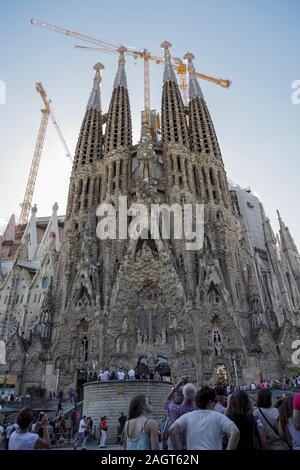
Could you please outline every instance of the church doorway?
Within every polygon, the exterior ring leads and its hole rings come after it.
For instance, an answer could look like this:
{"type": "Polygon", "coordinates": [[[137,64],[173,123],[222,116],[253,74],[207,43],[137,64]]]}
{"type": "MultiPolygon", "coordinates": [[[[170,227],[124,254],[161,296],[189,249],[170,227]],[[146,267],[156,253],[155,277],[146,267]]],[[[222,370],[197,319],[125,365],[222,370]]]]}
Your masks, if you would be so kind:
{"type": "Polygon", "coordinates": [[[220,363],[215,365],[215,383],[221,385],[226,385],[228,382],[228,376],[226,367],[224,363],[220,363]]]}
{"type": "Polygon", "coordinates": [[[85,370],[79,369],[77,372],[77,384],[76,388],[77,396],[77,400],[80,401],[83,399],[83,386],[87,381],[87,370],[85,370]]]}

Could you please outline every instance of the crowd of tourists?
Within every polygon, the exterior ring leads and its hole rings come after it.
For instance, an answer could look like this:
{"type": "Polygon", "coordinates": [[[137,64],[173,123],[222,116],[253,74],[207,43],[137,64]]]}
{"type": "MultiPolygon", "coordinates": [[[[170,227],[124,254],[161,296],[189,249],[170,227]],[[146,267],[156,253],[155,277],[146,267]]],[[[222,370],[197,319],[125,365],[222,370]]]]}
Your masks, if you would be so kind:
{"type": "MultiPolygon", "coordinates": [[[[19,444],[23,450],[25,446],[24,450],[29,449],[34,440],[30,434],[38,434],[39,437],[43,439],[49,438],[49,447],[57,447],[64,446],[66,432],[69,427],[68,418],[61,410],[54,419],[49,420],[45,412],[36,412],[30,407],[24,407],[19,413],[16,419],[0,420],[0,449],[9,449],[10,436],[16,431],[21,434],[25,428],[28,433],[28,441],[24,438],[20,438],[19,444]],[[47,435],[43,428],[47,427],[47,435]],[[29,420],[30,418],[30,424],[27,426],[29,420]]],[[[35,448],[41,448],[40,443],[37,443],[35,448]]]]}
{"type": "Polygon", "coordinates": [[[122,381],[127,380],[131,381],[138,380],[154,380],[159,381],[161,380],[170,381],[169,377],[162,376],[158,371],[146,373],[139,373],[132,368],[128,369],[117,368],[111,370],[107,369],[103,371],[102,369],[98,374],[95,372],[90,372],[88,376],[88,381],[102,381],[117,380],[122,381]]]}
{"type": "Polygon", "coordinates": [[[131,401],[129,409],[129,418],[125,424],[122,436],[122,441],[125,449],[132,450],[157,450],[161,448],[165,450],[275,450],[300,450],[300,392],[294,396],[287,394],[272,404],[272,390],[268,387],[259,388],[257,399],[255,407],[245,390],[238,390],[228,396],[225,387],[202,386],[198,389],[191,383],[187,383],[187,378],[183,376],[172,389],[166,398],[164,406],[166,418],[160,434],[157,422],[149,417],[152,411],[152,406],[148,396],[141,395],[137,396],[131,401]]]}
{"type": "MultiPolygon", "coordinates": [[[[196,390],[195,384],[189,383],[187,377],[182,377],[170,390],[164,403],[165,419],[160,426],[151,416],[153,410],[150,396],[138,395],[131,400],[127,417],[123,412],[119,418],[118,435],[119,442],[126,450],[156,450],[161,449],[168,451],[185,449],[194,450],[300,450],[300,392],[293,395],[285,391],[274,401],[272,397],[271,383],[257,383],[257,400],[253,399],[246,390],[229,387],[205,385],[196,390]]],[[[0,447],[12,450],[48,448],[64,444],[64,432],[68,426],[66,417],[61,410],[50,424],[45,413],[40,413],[37,418],[31,408],[27,407],[21,410],[15,422],[11,421],[4,426],[0,421],[0,447]]],[[[86,449],[89,441],[96,436],[96,428],[99,448],[105,448],[110,417],[103,415],[99,423],[94,424],[90,417],[83,416],[79,421],[78,431],[74,441],[74,449],[86,449]]],[[[99,380],[111,380],[107,374],[99,380]]],[[[136,376],[131,378],[127,380],[136,380],[136,376]]],[[[68,393],[68,399],[73,398],[68,393]]],[[[125,380],[122,376],[119,380],[125,380]]]]}

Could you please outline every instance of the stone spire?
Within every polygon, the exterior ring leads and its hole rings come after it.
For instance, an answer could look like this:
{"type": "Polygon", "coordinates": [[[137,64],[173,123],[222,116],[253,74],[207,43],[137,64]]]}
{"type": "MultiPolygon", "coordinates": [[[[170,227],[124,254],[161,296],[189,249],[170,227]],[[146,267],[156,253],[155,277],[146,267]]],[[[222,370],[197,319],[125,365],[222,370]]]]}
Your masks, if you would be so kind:
{"type": "Polygon", "coordinates": [[[96,109],[101,112],[101,104],[100,85],[102,78],[100,72],[103,68],[104,70],[104,65],[100,63],[96,63],[93,67],[96,71],[94,79],[94,82],[92,90],[87,106],[86,110],[95,109],[96,109]]]}
{"type": "Polygon", "coordinates": [[[279,231],[281,244],[282,253],[286,260],[292,273],[297,285],[299,292],[300,290],[300,256],[298,250],[294,241],[290,233],[289,229],[284,223],[280,215],[279,211],[277,211],[279,221],[280,229],[279,231]]]}
{"type": "Polygon", "coordinates": [[[125,68],[125,52],[127,52],[127,48],[123,46],[120,46],[118,50],[119,54],[118,69],[115,78],[113,88],[115,88],[121,86],[125,88],[127,88],[127,80],[125,68]]]}
{"type": "Polygon", "coordinates": [[[31,212],[31,216],[29,222],[28,232],[29,236],[28,249],[28,260],[33,260],[35,257],[35,255],[37,247],[37,231],[36,220],[37,206],[36,204],[32,207],[31,212]]]}
{"type": "Polygon", "coordinates": [[[195,74],[195,69],[193,63],[194,55],[188,51],[184,57],[188,62],[189,84],[189,124],[191,151],[209,154],[221,159],[221,153],[219,147],[217,138],[211,117],[209,111],[205,102],[204,97],[197,78],[195,74]]]}
{"type": "Polygon", "coordinates": [[[296,245],[290,232],[288,227],[284,224],[283,220],[280,215],[279,211],[277,210],[278,219],[280,227],[280,234],[282,246],[282,248],[288,248],[292,249],[299,257],[299,254],[296,245]]]}
{"type": "Polygon", "coordinates": [[[101,71],[105,67],[100,63],[94,64],[95,75],[92,90],[89,98],[79,134],[74,160],[69,189],[66,217],[66,222],[70,220],[70,227],[78,226],[77,220],[75,221],[75,215],[81,210],[86,211],[92,204],[95,167],[102,157],[103,136],[102,131],[101,98],[100,93],[101,71]]]}
{"type": "Polygon", "coordinates": [[[198,80],[195,73],[195,69],[193,63],[194,55],[189,52],[185,54],[184,59],[188,61],[189,84],[189,98],[192,99],[197,96],[203,99],[204,99],[204,97],[198,80]]]}
{"type": "Polygon", "coordinates": [[[80,167],[94,162],[100,159],[102,155],[102,134],[101,111],[101,106],[100,89],[101,77],[100,72],[104,67],[100,62],[94,65],[94,70],[96,71],[92,90],[86,109],[85,115],[82,123],[74,158],[73,173],[80,167]]]}
{"type": "Polygon", "coordinates": [[[165,40],[161,45],[164,50],[165,64],[163,78],[162,110],[162,139],[165,144],[172,142],[182,144],[188,147],[188,132],[184,106],[174,70],[171,62],[171,58],[169,50],[172,44],[165,40]]]}
{"type": "Polygon", "coordinates": [[[16,215],[12,214],[7,225],[3,235],[3,239],[6,241],[14,241],[15,239],[15,231],[16,225],[15,216],[16,215]]]}
{"type": "Polygon", "coordinates": [[[132,144],[132,129],[130,105],[125,68],[125,53],[127,49],[122,46],[119,49],[119,58],[118,67],[113,87],[113,91],[108,112],[108,117],[106,129],[104,149],[105,154],[119,147],[129,148],[132,144]]]}
{"type": "Polygon", "coordinates": [[[260,208],[262,216],[263,228],[265,239],[267,254],[269,258],[270,262],[270,270],[275,276],[276,282],[279,288],[279,294],[282,299],[283,303],[287,308],[290,312],[293,309],[287,287],[282,270],[281,271],[280,260],[278,256],[277,245],[277,240],[274,234],[270,221],[270,219],[266,215],[262,203],[260,203],[260,208]]]}
{"type": "Polygon", "coordinates": [[[163,78],[163,84],[164,84],[169,81],[173,81],[173,82],[177,83],[177,79],[174,70],[171,60],[171,56],[169,50],[172,46],[171,42],[165,41],[161,44],[161,46],[164,50],[164,56],[165,62],[163,78]]]}

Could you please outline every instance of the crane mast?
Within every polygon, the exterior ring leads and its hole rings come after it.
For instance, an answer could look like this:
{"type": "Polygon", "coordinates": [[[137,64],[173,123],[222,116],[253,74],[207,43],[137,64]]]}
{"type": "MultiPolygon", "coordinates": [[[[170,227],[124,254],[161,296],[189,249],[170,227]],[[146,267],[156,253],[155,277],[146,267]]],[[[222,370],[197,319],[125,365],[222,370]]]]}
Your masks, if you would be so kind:
{"type": "Polygon", "coordinates": [[[23,202],[21,204],[21,212],[18,223],[21,226],[27,223],[29,216],[32,204],[33,195],[37,177],[43,146],[48,123],[50,117],[68,157],[72,160],[71,154],[66,143],[56,119],[51,104],[51,100],[47,99],[47,95],[43,86],[40,82],[36,82],[36,89],[43,101],[44,107],[41,111],[42,112],[42,116],[37,139],[35,147],[26,188],[23,202]]]}
{"type": "Polygon", "coordinates": [[[21,212],[19,220],[19,226],[27,223],[31,208],[33,195],[40,162],[42,150],[45,138],[46,131],[49,117],[49,109],[45,108],[41,110],[42,116],[37,139],[35,147],[32,161],[26,187],[23,203],[21,205],[21,212]]]}
{"type": "Polygon", "coordinates": [[[46,92],[41,82],[37,82],[36,85],[36,89],[40,95],[45,106],[45,108],[49,110],[49,114],[55,128],[63,146],[66,152],[66,156],[72,160],[71,154],[66,143],[54,114],[54,112],[51,103],[52,103],[50,99],[48,101],[46,92]]]}

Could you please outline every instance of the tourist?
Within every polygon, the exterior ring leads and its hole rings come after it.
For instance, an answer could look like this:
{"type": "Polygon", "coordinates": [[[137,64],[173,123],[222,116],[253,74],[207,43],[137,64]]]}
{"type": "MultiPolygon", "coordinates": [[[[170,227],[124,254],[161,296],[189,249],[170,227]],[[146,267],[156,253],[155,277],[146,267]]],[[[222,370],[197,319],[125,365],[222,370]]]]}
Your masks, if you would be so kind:
{"type": "Polygon", "coordinates": [[[102,416],[104,417],[101,417],[100,427],[101,431],[101,437],[99,446],[100,448],[104,448],[106,447],[107,429],[107,423],[106,416],[102,416]]]}
{"type": "Polygon", "coordinates": [[[77,436],[75,440],[74,446],[74,450],[76,450],[78,446],[81,446],[82,450],[86,445],[85,432],[87,425],[86,418],[85,414],[80,421],[79,426],[79,428],[77,436]]]}
{"type": "Polygon", "coordinates": [[[156,421],[148,418],[148,415],[152,413],[152,408],[151,403],[145,395],[137,395],[131,400],[129,408],[129,418],[124,427],[124,449],[129,450],[159,450],[158,426],[156,421]]]}
{"type": "Polygon", "coordinates": [[[293,423],[293,397],[289,395],[283,399],[282,403],[279,408],[278,431],[282,439],[286,442],[290,449],[295,450],[300,450],[300,430],[296,429],[293,423]]]}
{"type": "Polygon", "coordinates": [[[267,437],[262,424],[260,420],[255,418],[253,414],[249,397],[245,391],[238,391],[230,397],[229,404],[224,414],[235,423],[240,432],[240,439],[236,450],[252,450],[267,446],[267,437]]]}
{"type": "Polygon", "coordinates": [[[87,420],[88,427],[90,431],[90,434],[92,434],[93,430],[93,425],[94,423],[92,418],[90,417],[88,417],[87,420]]]}
{"type": "Polygon", "coordinates": [[[9,439],[11,435],[18,427],[18,426],[12,419],[8,424],[6,428],[5,444],[5,448],[8,449],[8,447],[9,439]]]}
{"type": "Polygon", "coordinates": [[[118,432],[118,442],[121,442],[121,437],[125,424],[127,420],[127,418],[122,411],[121,414],[118,421],[119,421],[118,432]]]}
{"type": "Polygon", "coordinates": [[[162,379],[160,373],[157,371],[155,371],[154,376],[155,377],[153,377],[155,381],[160,381],[162,379]]]}
{"type": "Polygon", "coordinates": [[[214,389],[216,396],[216,404],[214,410],[216,411],[224,414],[224,413],[226,409],[225,404],[226,406],[226,394],[225,389],[221,386],[216,386],[214,389]]]}
{"type": "Polygon", "coordinates": [[[169,448],[169,443],[168,445],[169,437],[169,429],[171,425],[171,421],[169,417],[167,415],[164,421],[163,421],[161,434],[161,438],[162,450],[168,450],[169,448]]]}
{"type": "Polygon", "coordinates": [[[60,398],[58,403],[56,416],[60,416],[62,412],[63,407],[62,406],[62,402],[60,398]]]}
{"type": "Polygon", "coordinates": [[[34,419],[34,415],[33,410],[29,407],[27,407],[22,409],[18,415],[16,420],[19,427],[10,435],[9,442],[8,446],[9,450],[29,450],[50,448],[50,442],[48,432],[48,420],[45,414],[41,423],[41,427],[43,431],[43,436],[42,438],[37,434],[29,431],[32,423],[34,419]]]}
{"type": "Polygon", "coordinates": [[[293,400],[293,423],[296,429],[299,430],[300,430],[300,393],[296,393],[293,400]]]}
{"type": "Polygon", "coordinates": [[[288,446],[281,438],[278,432],[278,423],[277,425],[279,414],[278,409],[272,406],[272,391],[269,389],[260,389],[258,393],[257,403],[257,407],[254,412],[254,416],[262,422],[267,439],[267,441],[264,445],[264,450],[288,450],[288,446]]]}
{"type": "Polygon", "coordinates": [[[105,381],[109,381],[110,379],[110,373],[107,369],[103,372],[102,377],[101,381],[102,380],[105,381]]]}
{"type": "Polygon", "coordinates": [[[129,380],[135,380],[135,370],[131,368],[128,372],[128,376],[129,380]]]}
{"type": "MultiPolygon", "coordinates": [[[[195,399],[196,393],[196,389],[194,385],[187,382],[188,378],[186,377],[181,377],[177,383],[171,389],[168,395],[164,404],[164,408],[167,414],[170,419],[170,424],[172,424],[181,416],[186,413],[196,410],[195,399]],[[184,385],[182,390],[183,396],[183,401],[179,403],[174,403],[174,396],[175,392],[183,386],[184,385]]],[[[184,432],[179,436],[182,449],[186,448],[185,432],[184,432]]],[[[168,447],[169,445],[169,450],[173,450],[172,441],[169,438],[168,447]]]]}
{"type": "Polygon", "coordinates": [[[125,374],[123,370],[119,370],[117,373],[117,380],[125,380],[125,374]]]}
{"type": "Polygon", "coordinates": [[[5,436],[5,432],[4,428],[3,423],[4,422],[0,421],[0,448],[1,450],[4,446],[5,436]]]}
{"type": "Polygon", "coordinates": [[[186,433],[187,450],[222,450],[222,438],[223,434],[227,434],[228,438],[227,450],[235,450],[238,444],[240,432],[235,424],[226,416],[222,413],[214,411],[216,400],[215,391],[210,387],[206,386],[197,391],[196,400],[197,409],[181,416],[170,426],[169,433],[175,450],[181,450],[182,446],[180,439],[180,434],[186,433]]]}

